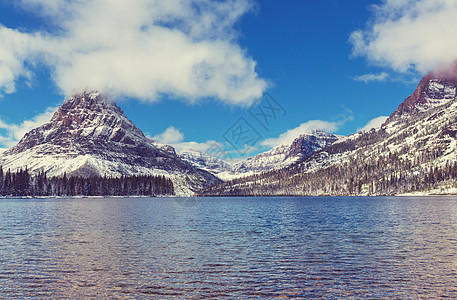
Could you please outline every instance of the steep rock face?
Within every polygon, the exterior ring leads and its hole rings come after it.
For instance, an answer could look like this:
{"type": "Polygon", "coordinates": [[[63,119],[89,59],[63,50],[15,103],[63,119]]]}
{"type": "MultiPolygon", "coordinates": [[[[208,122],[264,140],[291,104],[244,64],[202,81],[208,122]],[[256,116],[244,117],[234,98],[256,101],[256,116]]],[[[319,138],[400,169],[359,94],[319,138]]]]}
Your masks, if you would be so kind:
{"type": "Polygon", "coordinates": [[[450,101],[454,100],[456,96],[457,80],[457,76],[452,75],[452,73],[446,72],[446,74],[430,73],[424,77],[422,79],[414,92],[392,113],[383,126],[396,121],[407,118],[412,114],[445,104],[450,101]]]}
{"type": "Polygon", "coordinates": [[[0,158],[0,163],[4,168],[13,170],[26,167],[32,172],[44,171],[50,176],[60,176],[64,174],[84,176],[112,176],[150,174],[157,174],[168,175],[173,181],[178,194],[189,194],[193,191],[219,181],[214,176],[178,158],[172,149],[159,148],[151,141],[127,118],[119,107],[102,94],[94,92],[76,95],[65,101],[49,122],[27,133],[16,146],[4,152],[0,158]]]}

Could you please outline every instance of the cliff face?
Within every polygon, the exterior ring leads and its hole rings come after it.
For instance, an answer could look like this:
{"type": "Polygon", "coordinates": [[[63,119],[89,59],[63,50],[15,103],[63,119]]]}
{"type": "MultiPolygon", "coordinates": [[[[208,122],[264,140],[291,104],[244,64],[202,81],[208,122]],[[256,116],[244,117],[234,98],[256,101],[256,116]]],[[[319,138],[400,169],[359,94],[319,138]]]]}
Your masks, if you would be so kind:
{"type": "Polygon", "coordinates": [[[457,73],[457,68],[455,72],[431,73],[422,78],[415,91],[407,98],[399,106],[390,116],[385,123],[384,126],[391,123],[407,117],[411,114],[413,114],[417,111],[422,111],[445,104],[450,101],[455,99],[456,95],[457,80],[457,76],[452,74],[457,73]]]}

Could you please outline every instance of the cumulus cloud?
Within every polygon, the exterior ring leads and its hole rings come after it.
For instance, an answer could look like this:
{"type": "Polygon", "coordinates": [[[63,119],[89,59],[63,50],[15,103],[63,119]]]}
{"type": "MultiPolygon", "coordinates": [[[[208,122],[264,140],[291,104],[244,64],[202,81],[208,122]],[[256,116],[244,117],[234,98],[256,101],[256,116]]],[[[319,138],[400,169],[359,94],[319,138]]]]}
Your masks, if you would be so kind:
{"type": "Polygon", "coordinates": [[[425,73],[434,70],[438,67],[452,63],[457,57],[457,39],[453,38],[457,35],[457,1],[453,0],[383,0],[382,4],[373,6],[373,16],[365,29],[354,31],[349,38],[353,48],[352,55],[357,56],[365,56],[371,63],[390,68],[401,73],[414,72],[425,73]]]}
{"type": "Polygon", "coordinates": [[[223,145],[213,140],[208,140],[210,141],[203,142],[201,143],[192,141],[190,142],[184,142],[173,144],[172,145],[176,150],[178,152],[189,151],[194,150],[192,151],[197,151],[205,153],[213,154],[217,156],[222,156],[226,153],[224,151],[221,153],[212,153],[214,148],[214,151],[218,151],[216,150],[221,149],[223,150],[223,145]]]}
{"type": "Polygon", "coordinates": [[[388,116],[379,116],[369,121],[366,125],[361,128],[358,128],[357,132],[358,131],[367,131],[374,128],[378,128],[382,126],[381,125],[385,123],[388,118],[388,116]]]}
{"type": "Polygon", "coordinates": [[[164,132],[153,137],[150,138],[154,140],[164,144],[169,144],[178,143],[184,140],[184,134],[179,131],[180,130],[172,126],[167,128],[164,132]]]}
{"type": "Polygon", "coordinates": [[[206,141],[201,143],[192,141],[188,142],[184,142],[185,137],[183,133],[178,129],[173,126],[169,127],[163,132],[159,134],[149,138],[159,143],[173,146],[178,153],[189,150],[204,152],[208,152],[212,149],[218,150],[215,148],[223,149],[223,145],[215,141],[211,140],[206,141]]]}
{"type": "Polygon", "coordinates": [[[0,120],[0,128],[7,133],[5,134],[0,134],[0,145],[4,146],[9,148],[15,146],[22,138],[25,134],[34,129],[50,121],[54,113],[58,109],[55,107],[49,107],[42,113],[36,116],[29,120],[26,120],[19,124],[10,124],[3,122],[5,121],[0,120]]]}
{"type": "Polygon", "coordinates": [[[316,130],[320,130],[331,133],[337,131],[342,124],[342,122],[331,122],[319,120],[310,120],[309,122],[303,123],[297,127],[292,129],[288,130],[280,135],[276,138],[271,138],[264,140],[261,144],[264,146],[273,147],[281,145],[288,144],[292,143],[296,138],[302,134],[306,133],[310,133],[316,130]]]}
{"type": "Polygon", "coordinates": [[[11,93],[15,91],[15,84],[18,79],[32,77],[35,66],[45,66],[51,71],[53,80],[65,95],[71,94],[74,89],[100,90],[116,97],[126,96],[153,102],[165,94],[193,102],[203,98],[214,97],[231,104],[247,105],[261,95],[267,84],[255,71],[256,63],[237,42],[237,33],[233,25],[252,8],[251,0],[225,0],[221,1],[201,0],[130,0],[19,0],[18,5],[30,13],[42,17],[51,29],[26,32],[0,25],[0,93],[11,93]]]}
{"type": "Polygon", "coordinates": [[[353,79],[356,81],[362,81],[366,83],[378,81],[385,81],[389,76],[387,73],[383,72],[382,73],[376,74],[366,74],[358,76],[357,76],[353,79]]]}

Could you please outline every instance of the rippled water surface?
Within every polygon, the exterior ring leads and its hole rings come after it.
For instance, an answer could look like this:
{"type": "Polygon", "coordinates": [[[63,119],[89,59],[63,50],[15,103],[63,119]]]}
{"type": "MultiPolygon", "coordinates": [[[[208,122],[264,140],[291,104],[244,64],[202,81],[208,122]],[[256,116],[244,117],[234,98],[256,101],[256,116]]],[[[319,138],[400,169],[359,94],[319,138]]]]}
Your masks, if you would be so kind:
{"type": "Polygon", "coordinates": [[[229,198],[181,199],[156,198],[62,199],[0,199],[0,298],[123,298],[127,299],[187,297],[192,298],[341,298],[457,298],[457,198],[448,197],[424,198],[229,198]]]}

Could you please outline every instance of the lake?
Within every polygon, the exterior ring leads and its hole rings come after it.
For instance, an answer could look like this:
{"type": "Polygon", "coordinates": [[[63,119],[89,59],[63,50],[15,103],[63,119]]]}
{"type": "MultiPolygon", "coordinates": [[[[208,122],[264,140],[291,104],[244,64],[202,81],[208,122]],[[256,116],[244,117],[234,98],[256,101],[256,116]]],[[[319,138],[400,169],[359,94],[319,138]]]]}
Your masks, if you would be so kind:
{"type": "Polygon", "coordinates": [[[446,297],[457,298],[457,197],[287,197],[273,198],[190,198],[24,199],[0,199],[0,298],[126,298],[272,298],[431,298],[446,297]]]}

